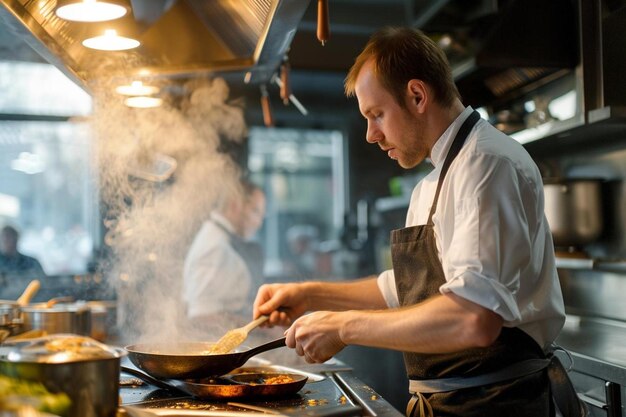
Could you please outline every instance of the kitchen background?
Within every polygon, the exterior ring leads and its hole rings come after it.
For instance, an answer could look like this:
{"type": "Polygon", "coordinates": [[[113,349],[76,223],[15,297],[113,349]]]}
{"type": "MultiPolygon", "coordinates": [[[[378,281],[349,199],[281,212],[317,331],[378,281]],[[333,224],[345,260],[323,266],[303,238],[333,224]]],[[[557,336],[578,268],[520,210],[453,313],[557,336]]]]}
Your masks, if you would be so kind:
{"type": "MultiPolygon", "coordinates": [[[[266,255],[265,275],[268,281],[353,278],[376,273],[389,266],[388,231],[402,226],[411,188],[430,169],[427,163],[405,172],[376,147],[365,143],[365,125],[354,100],[343,97],[343,80],[353,60],[374,30],[385,25],[412,25],[429,33],[447,52],[464,102],[479,109],[485,118],[523,143],[547,178],[553,178],[565,193],[565,179],[592,179],[599,188],[599,196],[575,200],[562,193],[558,211],[548,215],[564,221],[566,238],[558,243],[559,272],[570,317],[598,320],[619,330],[625,326],[626,207],[624,179],[626,175],[626,85],[620,77],[626,67],[623,52],[626,42],[626,3],[620,0],[468,0],[329,0],[330,38],[323,47],[316,37],[318,2],[240,2],[250,9],[274,6],[275,19],[265,25],[241,12],[238,32],[210,19],[212,14],[238,11],[236,1],[203,2],[155,0],[131,1],[136,33],[144,43],[137,53],[115,52],[105,60],[101,52],[85,51],[75,39],[89,30],[46,17],[55,1],[0,1],[0,225],[11,224],[21,230],[20,250],[41,260],[46,277],[1,275],[0,298],[15,299],[33,277],[43,281],[36,301],[69,295],[78,300],[117,300],[119,334],[140,331],[133,303],[123,297],[130,291],[157,297],[149,282],[177,286],[182,258],[206,207],[230,183],[214,184],[221,173],[243,168],[268,196],[267,215],[258,236],[266,255]],[[141,79],[159,86],[163,106],[157,109],[128,109],[111,89],[132,79],[144,66],[150,71],[141,79]],[[134,166],[128,176],[128,159],[142,152],[157,156],[149,166],[134,166]],[[292,99],[283,104],[279,83],[288,81],[292,99]],[[146,218],[162,223],[158,231],[137,220],[146,218]],[[177,204],[201,188],[193,205],[177,204]],[[597,228],[581,237],[572,232],[588,225],[597,228]],[[289,78],[277,78],[285,61],[290,67],[289,78]],[[140,257],[146,262],[131,266],[124,262],[140,257]],[[215,23],[210,36],[200,30],[215,23]],[[21,24],[30,13],[30,30],[21,24]],[[260,104],[269,99],[271,113],[260,104]]],[[[407,394],[391,387],[405,386],[400,354],[352,346],[340,355],[364,380],[400,409],[407,394]]]]}

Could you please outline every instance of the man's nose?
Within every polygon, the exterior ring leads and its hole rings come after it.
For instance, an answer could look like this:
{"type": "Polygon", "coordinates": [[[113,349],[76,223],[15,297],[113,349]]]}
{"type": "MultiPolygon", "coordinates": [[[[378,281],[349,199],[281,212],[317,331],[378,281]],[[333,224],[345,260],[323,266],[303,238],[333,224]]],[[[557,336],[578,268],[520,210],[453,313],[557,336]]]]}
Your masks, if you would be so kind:
{"type": "Polygon", "coordinates": [[[369,143],[375,143],[381,140],[381,133],[379,129],[370,122],[368,122],[368,124],[366,136],[366,141],[369,143]]]}

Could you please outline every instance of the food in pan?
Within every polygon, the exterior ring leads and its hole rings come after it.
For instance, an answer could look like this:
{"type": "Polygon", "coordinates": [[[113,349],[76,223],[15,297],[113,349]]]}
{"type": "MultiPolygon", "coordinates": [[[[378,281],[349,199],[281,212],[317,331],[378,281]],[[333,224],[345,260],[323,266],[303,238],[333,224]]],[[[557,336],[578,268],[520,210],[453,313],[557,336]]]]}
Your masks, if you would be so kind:
{"type": "Polygon", "coordinates": [[[282,375],[277,375],[266,378],[263,378],[263,383],[271,385],[276,384],[283,384],[290,383],[295,381],[294,378],[289,375],[280,374],[282,375]]]}
{"type": "Polygon", "coordinates": [[[227,376],[224,377],[236,383],[241,384],[259,386],[274,386],[278,388],[278,386],[296,385],[300,383],[305,384],[308,378],[306,376],[297,374],[272,372],[263,371],[259,372],[248,372],[244,371],[238,373],[225,375],[227,376]]]}

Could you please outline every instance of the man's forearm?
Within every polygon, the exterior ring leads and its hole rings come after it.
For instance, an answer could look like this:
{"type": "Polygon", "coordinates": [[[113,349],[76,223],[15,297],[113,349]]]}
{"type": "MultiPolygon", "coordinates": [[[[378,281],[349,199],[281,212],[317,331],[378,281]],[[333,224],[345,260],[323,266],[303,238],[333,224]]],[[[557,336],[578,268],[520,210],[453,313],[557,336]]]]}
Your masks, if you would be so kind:
{"type": "Polygon", "coordinates": [[[303,289],[307,294],[308,304],[311,310],[320,310],[339,311],[351,309],[386,309],[387,307],[384,299],[377,285],[376,278],[372,276],[358,280],[337,282],[310,282],[302,283],[303,289]]]}
{"type": "Polygon", "coordinates": [[[437,296],[417,305],[396,309],[381,311],[348,311],[341,313],[344,317],[340,332],[340,337],[344,343],[423,353],[442,353],[453,352],[465,349],[490,345],[499,334],[502,326],[502,320],[500,316],[484,308],[452,294],[437,296]]]}

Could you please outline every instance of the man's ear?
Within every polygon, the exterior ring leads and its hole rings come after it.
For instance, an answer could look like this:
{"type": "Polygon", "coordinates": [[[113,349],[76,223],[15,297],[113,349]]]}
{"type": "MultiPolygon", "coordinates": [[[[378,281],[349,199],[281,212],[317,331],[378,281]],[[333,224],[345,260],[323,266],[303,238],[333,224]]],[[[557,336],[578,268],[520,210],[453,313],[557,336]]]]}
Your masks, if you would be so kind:
{"type": "Polygon", "coordinates": [[[419,113],[423,113],[424,112],[429,101],[429,91],[423,81],[415,79],[411,79],[407,84],[407,92],[409,99],[409,105],[413,108],[419,113]]]}

